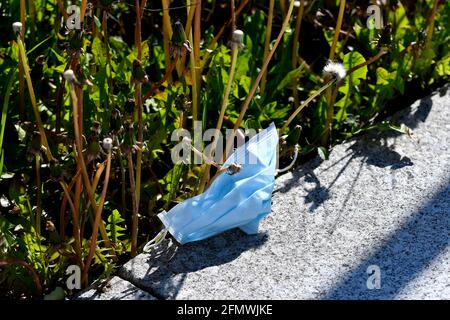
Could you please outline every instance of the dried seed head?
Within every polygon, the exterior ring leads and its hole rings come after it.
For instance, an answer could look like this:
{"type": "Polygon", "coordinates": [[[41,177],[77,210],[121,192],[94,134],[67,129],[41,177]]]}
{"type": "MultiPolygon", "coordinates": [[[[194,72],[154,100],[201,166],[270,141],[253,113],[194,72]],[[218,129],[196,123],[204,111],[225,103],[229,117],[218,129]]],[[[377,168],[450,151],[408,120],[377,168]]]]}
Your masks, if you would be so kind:
{"type": "Polygon", "coordinates": [[[101,126],[100,122],[96,121],[95,120],[91,128],[91,133],[96,136],[100,135],[101,131],[101,126]]]}
{"type": "Polygon", "coordinates": [[[240,172],[242,168],[242,166],[241,165],[237,163],[235,163],[231,164],[227,169],[227,172],[229,175],[233,175],[240,172]]]}
{"type": "Polygon", "coordinates": [[[346,76],[347,72],[343,64],[329,61],[326,65],[323,70],[325,74],[330,76],[336,79],[337,82],[341,81],[346,76]]]}
{"type": "Polygon", "coordinates": [[[103,148],[107,151],[110,151],[112,148],[113,140],[110,138],[108,137],[104,139],[102,143],[103,148]]]}
{"type": "Polygon", "coordinates": [[[56,228],[53,222],[49,220],[50,221],[46,221],[46,230],[50,232],[54,232],[56,229],[56,228]]]}
{"type": "Polygon", "coordinates": [[[36,64],[43,65],[45,62],[45,56],[43,55],[39,55],[35,60],[36,64]]]}
{"type": "Polygon", "coordinates": [[[67,81],[71,83],[75,81],[75,76],[73,70],[69,69],[65,71],[63,75],[66,80],[67,81]]]}
{"type": "Polygon", "coordinates": [[[119,109],[115,108],[114,108],[111,113],[110,124],[110,132],[114,134],[115,134],[120,131],[122,126],[121,119],[121,114],[119,109]]]}
{"type": "Polygon", "coordinates": [[[12,25],[13,30],[16,35],[17,35],[21,34],[22,28],[22,23],[20,22],[14,22],[12,25]]]}
{"type": "Polygon", "coordinates": [[[191,108],[192,103],[187,95],[183,93],[177,95],[174,102],[175,108],[180,111],[189,111],[191,108]]]}
{"type": "Polygon", "coordinates": [[[235,30],[232,35],[231,42],[231,46],[237,46],[238,48],[242,48],[243,46],[243,40],[244,34],[242,30],[235,30]]]}

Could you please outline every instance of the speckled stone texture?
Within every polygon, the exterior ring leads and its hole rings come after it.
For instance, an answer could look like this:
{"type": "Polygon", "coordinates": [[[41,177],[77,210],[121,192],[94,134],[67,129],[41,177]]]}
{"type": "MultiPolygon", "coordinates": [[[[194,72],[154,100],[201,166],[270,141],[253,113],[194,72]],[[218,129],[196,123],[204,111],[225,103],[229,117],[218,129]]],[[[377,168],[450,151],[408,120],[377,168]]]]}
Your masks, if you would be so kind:
{"type": "Polygon", "coordinates": [[[139,289],[129,282],[122,279],[116,276],[96,286],[91,287],[86,290],[79,295],[76,299],[79,300],[158,300],[152,296],[148,293],[144,291],[139,289]]]}
{"type": "Polygon", "coordinates": [[[372,132],[334,148],[328,161],[314,159],[296,170],[277,178],[273,199],[273,212],[263,221],[258,235],[248,236],[236,229],[207,240],[178,247],[168,245],[155,255],[141,254],[123,266],[118,275],[160,299],[433,299],[450,299],[450,90],[443,89],[433,95],[418,101],[395,116],[393,121],[407,124],[414,132],[412,137],[391,132],[372,132]],[[376,264],[381,270],[380,289],[367,289],[367,268],[376,264]]]}

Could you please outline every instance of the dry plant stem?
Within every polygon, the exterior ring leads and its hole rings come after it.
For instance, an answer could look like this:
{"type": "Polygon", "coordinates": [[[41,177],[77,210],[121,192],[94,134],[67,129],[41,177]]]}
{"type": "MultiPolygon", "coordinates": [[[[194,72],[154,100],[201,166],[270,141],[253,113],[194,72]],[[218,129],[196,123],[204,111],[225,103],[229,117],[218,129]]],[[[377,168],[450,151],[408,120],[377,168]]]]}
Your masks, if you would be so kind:
{"type": "Polygon", "coordinates": [[[98,165],[92,184],[93,191],[94,190],[96,190],[102,174],[105,168],[105,162],[102,163],[98,165]]]}
{"type": "Polygon", "coordinates": [[[54,158],[49,147],[47,139],[41,118],[34,91],[30,74],[30,69],[28,65],[27,59],[23,43],[19,35],[17,38],[21,58],[21,62],[23,67],[31,102],[36,120],[39,132],[41,136],[42,145],[45,147],[45,151],[48,161],[54,160],[54,158]]]}
{"type": "MultiPolygon", "coordinates": [[[[185,27],[185,35],[189,35],[191,30],[195,12],[195,8],[191,8],[190,6],[187,6],[187,19],[185,27]]],[[[177,66],[177,71],[179,76],[183,74],[184,72],[186,57],[188,56],[184,55],[183,55],[181,59],[180,58],[179,63],[177,66]]],[[[187,3],[189,3],[189,0],[188,1],[187,3]]]]}
{"type": "MultiPolygon", "coordinates": [[[[237,62],[238,50],[237,45],[233,44],[232,49],[232,57],[229,77],[226,89],[222,103],[221,108],[220,114],[216,126],[216,131],[213,140],[209,155],[207,156],[210,158],[215,154],[215,150],[217,145],[218,138],[218,131],[222,129],[223,120],[227,108],[229,96],[234,78],[236,63],[237,62]]],[[[206,164],[205,172],[203,174],[199,189],[199,193],[202,193],[205,187],[208,182],[210,175],[210,164],[206,164]]]]}
{"type": "Polygon", "coordinates": [[[200,56],[200,48],[201,20],[201,10],[202,4],[201,0],[196,0],[195,18],[194,25],[194,50],[195,56],[197,60],[196,62],[200,60],[199,58],[200,56]]]}
{"type": "Polygon", "coordinates": [[[83,25],[84,19],[86,11],[87,5],[87,0],[82,0],[80,11],[80,23],[82,27],[83,25]]]}
{"type": "Polygon", "coordinates": [[[235,5],[235,0],[231,0],[230,2],[231,16],[230,20],[231,22],[231,32],[233,33],[236,29],[236,22],[235,5]]]}
{"type": "MultiPolygon", "coordinates": [[[[24,68],[22,60],[23,59],[21,55],[19,53],[19,109],[20,117],[23,121],[25,118],[25,87],[24,68]]],[[[22,28],[20,36],[20,37],[23,43],[24,39],[26,27],[25,22],[26,24],[25,5],[25,0],[20,0],[20,21],[22,25],[22,28]]]]}
{"type": "MultiPolygon", "coordinates": [[[[198,73],[202,74],[203,69],[207,64],[209,60],[210,55],[213,51],[219,40],[222,36],[226,28],[226,27],[232,23],[232,19],[231,19],[224,25],[223,25],[212,41],[208,47],[202,60],[202,63],[200,67],[200,72],[198,73]]],[[[249,2],[251,0],[244,0],[235,12],[235,17],[239,15],[240,13],[245,7],[249,2]]]]}
{"type": "Polygon", "coordinates": [[[66,183],[62,180],[61,179],[60,184],[63,189],[66,198],[68,202],[71,209],[72,214],[73,226],[73,235],[75,242],[75,252],[77,256],[78,262],[80,267],[83,268],[82,253],[81,238],[81,234],[79,224],[79,219],[78,212],[76,209],[71,197],[70,192],[70,187],[68,187],[66,183]]]}
{"type": "Polygon", "coordinates": [[[63,0],[57,0],[58,7],[60,11],[60,12],[64,18],[65,21],[67,21],[68,17],[68,15],[64,6],[63,0]]]}
{"type": "Polygon", "coordinates": [[[291,0],[288,12],[284,21],[282,27],[273,47],[268,56],[264,62],[262,68],[251,89],[242,107],[241,111],[237,120],[234,126],[232,133],[227,142],[227,145],[224,154],[224,160],[228,156],[234,143],[234,139],[236,132],[240,125],[244,117],[250,103],[256,91],[261,80],[262,76],[267,69],[268,65],[274,54],[278,46],[289,23],[290,17],[291,17],[295,1],[291,0]]]}
{"type": "Polygon", "coordinates": [[[340,0],[340,4],[337,22],[336,24],[335,33],[333,38],[332,45],[330,49],[329,58],[330,61],[333,61],[335,56],[337,43],[341,30],[343,19],[344,14],[345,10],[346,0],[340,0]]]}
{"type": "Polygon", "coordinates": [[[138,223],[138,219],[136,197],[135,183],[133,163],[132,154],[130,151],[128,154],[128,160],[130,184],[132,199],[132,213],[133,211],[132,219],[132,223],[131,246],[131,255],[132,257],[136,256],[137,252],[137,243],[138,223]]]}
{"type": "MultiPolygon", "coordinates": [[[[138,218],[137,220],[140,202],[141,184],[142,158],[143,136],[143,122],[142,115],[143,111],[142,102],[142,84],[138,81],[135,85],[135,98],[138,126],[138,143],[139,147],[137,151],[136,168],[135,194],[133,210],[132,228],[132,234],[135,236],[132,240],[132,256],[137,255],[137,246],[138,218]]],[[[136,35],[137,59],[140,61],[142,57],[141,26],[141,12],[139,0],[136,0],[136,35]]]]}
{"type": "MultiPolygon", "coordinates": [[[[301,29],[301,25],[303,17],[304,11],[304,0],[301,0],[299,8],[297,14],[296,26],[295,28],[293,40],[293,44],[292,65],[293,69],[296,69],[298,65],[299,61],[299,57],[298,53],[299,47],[299,38],[301,29]]],[[[293,90],[294,102],[295,108],[298,108],[299,104],[298,91],[297,86],[297,82],[296,82],[293,90]]]]}
{"type": "Polygon", "coordinates": [[[34,40],[35,39],[36,25],[36,11],[35,0],[28,0],[29,13],[30,21],[30,38],[34,40]]]}
{"type": "MultiPolygon", "coordinates": [[[[65,235],[65,212],[68,199],[66,195],[65,192],[62,201],[60,212],[60,229],[59,233],[61,239],[64,239],[65,235]]],[[[70,193],[75,183],[78,179],[78,177],[81,173],[81,169],[78,169],[77,173],[76,174],[72,179],[68,187],[69,193],[70,193]]]]}
{"type": "Polygon", "coordinates": [[[37,290],[39,295],[42,295],[42,286],[38,275],[34,269],[26,262],[22,260],[14,259],[7,259],[5,260],[0,260],[0,267],[3,267],[14,264],[20,265],[26,268],[32,278],[37,290]]]}
{"type": "Polygon", "coordinates": [[[434,3],[432,11],[428,21],[427,38],[427,44],[431,43],[433,35],[435,22],[435,19],[439,3],[439,0],[435,0],[434,3]]]}
{"type": "Polygon", "coordinates": [[[150,90],[146,93],[143,99],[143,101],[145,101],[151,97],[153,96],[153,95],[159,88],[164,82],[168,81],[170,77],[172,72],[176,65],[176,60],[172,62],[166,70],[166,72],[163,78],[152,86],[150,90]]]}
{"type": "Polygon", "coordinates": [[[292,64],[293,68],[297,68],[299,60],[298,56],[299,44],[299,39],[303,17],[304,11],[304,0],[300,0],[300,7],[298,8],[296,24],[293,41],[293,49],[292,64]]]}
{"type": "MultiPolygon", "coordinates": [[[[272,26],[274,8],[275,0],[270,0],[269,9],[268,13],[266,30],[265,41],[264,52],[263,61],[265,61],[266,60],[268,55],[269,55],[272,26]]],[[[266,83],[267,71],[263,73],[263,76],[261,80],[261,85],[260,87],[261,95],[263,95],[265,91],[266,83]]]]}
{"type": "Polygon", "coordinates": [[[388,52],[383,49],[381,49],[378,54],[366,61],[352,68],[347,72],[347,76],[351,74],[357,70],[365,66],[367,66],[375,62],[381,58],[381,57],[387,53],[388,52]]]}
{"type": "MultiPolygon", "coordinates": [[[[186,33],[188,37],[191,44],[194,43],[194,50],[191,50],[190,55],[190,70],[192,81],[192,117],[193,123],[197,120],[198,103],[198,90],[197,86],[198,82],[196,78],[197,74],[196,65],[197,58],[195,55],[196,50],[196,45],[193,41],[192,28],[190,28],[189,33],[186,33]]],[[[194,10],[194,19],[196,19],[196,12],[199,6],[191,6],[191,1],[187,0],[187,5],[189,8],[189,10],[194,10]]]]}
{"type": "Polygon", "coordinates": [[[198,119],[197,118],[197,114],[199,111],[199,104],[201,88],[201,83],[200,62],[200,58],[201,26],[201,20],[202,0],[196,0],[196,5],[194,21],[194,39],[193,48],[195,60],[195,68],[194,66],[195,75],[192,79],[196,81],[196,93],[197,97],[196,99],[196,103],[193,109],[193,116],[195,108],[195,115],[194,120],[198,119]]]}
{"type": "Polygon", "coordinates": [[[110,176],[111,166],[111,149],[107,155],[107,160],[105,178],[104,177],[103,187],[101,195],[97,209],[95,215],[95,220],[90,242],[90,246],[88,256],[84,268],[82,278],[82,282],[86,287],[88,278],[87,276],[90,267],[97,243],[97,240],[100,222],[101,222],[101,216],[106,196],[110,176]]]}
{"type": "Polygon", "coordinates": [[[163,16],[163,40],[164,44],[165,62],[166,66],[170,66],[170,40],[172,36],[172,30],[169,13],[169,4],[170,6],[169,0],[162,0],[163,16]]]}
{"type": "MultiPolygon", "coordinates": [[[[55,129],[56,133],[60,133],[61,125],[61,117],[62,107],[65,90],[65,78],[63,77],[61,81],[60,86],[58,89],[55,104],[56,104],[55,109],[56,116],[55,125],[55,129]]],[[[65,71],[69,69],[71,65],[72,61],[72,57],[70,57],[68,62],[64,70],[65,71]]]]}
{"type": "Polygon", "coordinates": [[[105,9],[103,12],[102,21],[102,30],[106,49],[107,63],[110,69],[110,74],[108,77],[108,94],[110,94],[113,89],[113,82],[111,72],[113,69],[111,59],[111,50],[110,50],[108,33],[107,18],[108,13],[105,9]]]}
{"type": "Polygon", "coordinates": [[[146,6],[147,0],[141,0],[140,7],[140,16],[142,20],[144,10],[146,6]]]}
{"type": "MultiPolygon", "coordinates": [[[[310,102],[318,96],[323,93],[324,90],[328,89],[331,85],[335,83],[335,80],[331,80],[323,86],[315,93],[306,100],[302,105],[298,107],[285,123],[279,131],[281,135],[284,131],[290,124],[300,112],[303,108],[307,106],[310,102]]],[[[377,55],[366,61],[354,67],[347,72],[347,77],[351,74],[357,70],[361,68],[369,65],[375,62],[380,59],[383,55],[387,53],[387,52],[382,49],[377,55]]]]}
{"type": "Polygon", "coordinates": [[[41,233],[41,226],[42,206],[42,188],[41,175],[40,166],[41,168],[40,158],[38,154],[35,158],[36,168],[36,178],[37,194],[37,198],[36,219],[36,223],[35,230],[39,237],[41,233]]]}
{"type": "MultiPolygon", "coordinates": [[[[326,92],[327,104],[327,111],[325,127],[325,132],[322,138],[322,145],[327,145],[329,138],[331,134],[331,128],[333,119],[334,111],[334,102],[332,98],[334,96],[330,87],[326,92]]],[[[340,6],[336,25],[335,32],[330,50],[329,56],[329,60],[333,61],[335,57],[337,43],[340,34],[345,10],[346,0],[340,0],[340,6]]]]}
{"type": "Polygon", "coordinates": [[[286,0],[280,0],[280,7],[283,18],[283,20],[286,16],[286,0]]]}
{"type": "Polygon", "coordinates": [[[335,80],[331,80],[323,86],[298,107],[285,123],[281,129],[280,130],[280,134],[284,132],[284,131],[295,118],[303,108],[307,106],[311,101],[321,94],[327,89],[331,87],[331,85],[335,83],[335,80]]]}
{"type": "MultiPolygon", "coordinates": [[[[120,148],[118,148],[118,157],[120,165],[121,179],[121,205],[122,205],[121,209],[123,213],[125,213],[127,208],[126,201],[126,169],[124,165],[124,159],[122,154],[120,150],[120,148]]],[[[116,140],[118,141],[118,139],[116,136],[116,140]]]]}
{"type": "MultiPolygon", "coordinates": [[[[85,163],[82,151],[82,138],[80,133],[79,122],[77,97],[75,91],[73,83],[70,83],[70,93],[72,98],[73,104],[73,118],[75,137],[75,142],[77,154],[77,161],[80,166],[85,188],[92,208],[93,212],[97,212],[97,205],[95,199],[94,192],[91,185],[85,163]]],[[[100,228],[101,234],[106,246],[112,250],[111,244],[106,232],[106,229],[103,223],[101,223],[100,228]]]]}
{"type": "MultiPolygon", "coordinates": [[[[81,196],[83,189],[82,182],[83,182],[82,178],[83,179],[81,175],[79,175],[75,183],[74,205],[76,210],[77,214],[79,214],[81,210],[80,211],[81,200],[81,196]]],[[[80,170],[81,173],[81,167],[79,163],[77,166],[77,170],[80,170]]]]}
{"type": "Polygon", "coordinates": [[[138,110],[138,143],[140,147],[137,151],[136,168],[136,191],[137,211],[139,211],[140,196],[141,190],[141,182],[142,160],[143,136],[143,131],[142,108],[142,102],[141,87],[140,83],[136,85],[136,100],[138,104],[137,108],[138,110]]]}

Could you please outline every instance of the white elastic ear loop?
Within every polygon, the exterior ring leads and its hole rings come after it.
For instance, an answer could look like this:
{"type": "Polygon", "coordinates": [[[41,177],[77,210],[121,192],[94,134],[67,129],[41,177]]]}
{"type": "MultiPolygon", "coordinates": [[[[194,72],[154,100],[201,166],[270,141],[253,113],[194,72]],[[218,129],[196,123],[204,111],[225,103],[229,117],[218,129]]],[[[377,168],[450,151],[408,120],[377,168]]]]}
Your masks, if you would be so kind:
{"type": "Polygon", "coordinates": [[[299,146],[297,143],[295,146],[294,152],[294,157],[291,163],[286,167],[282,169],[278,169],[276,170],[276,174],[278,174],[284,172],[285,172],[291,169],[295,163],[297,159],[299,151],[299,146]]]}
{"type": "Polygon", "coordinates": [[[169,231],[165,228],[164,228],[150,241],[144,246],[143,251],[143,252],[148,253],[149,253],[158,245],[164,240],[168,232],[169,231]]]}

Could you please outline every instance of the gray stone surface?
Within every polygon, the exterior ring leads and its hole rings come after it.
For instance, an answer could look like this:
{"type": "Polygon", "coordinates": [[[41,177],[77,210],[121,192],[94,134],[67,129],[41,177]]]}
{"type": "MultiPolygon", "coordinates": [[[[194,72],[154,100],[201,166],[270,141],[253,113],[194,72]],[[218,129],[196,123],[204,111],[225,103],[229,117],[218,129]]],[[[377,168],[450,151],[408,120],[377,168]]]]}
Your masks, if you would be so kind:
{"type": "Polygon", "coordinates": [[[373,132],[338,146],[332,150],[329,161],[322,161],[318,158],[277,179],[273,200],[273,211],[263,222],[258,235],[246,236],[237,229],[207,240],[178,247],[168,245],[166,250],[152,256],[143,253],[130,261],[120,270],[119,275],[159,298],[168,299],[405,299],[413,298],[428,299],[450,299],[450,91],[444,90],[417,102],[394,117],[395,121],[407,124],[414,132],[412,138],[392,132],[373,132]],[[381,271],[381,289],[367,289],[367,267],[377,265],[381,271]]]}
{"type": "Polygon", "coordinates": [[[152,296],[148,293],[144,291],[139,289],[129,282],[122,279],[116,276],[96,286],[89,288],[80,294],[77,298],[77,300],[156,300],[156,298],[152,296]]]}

